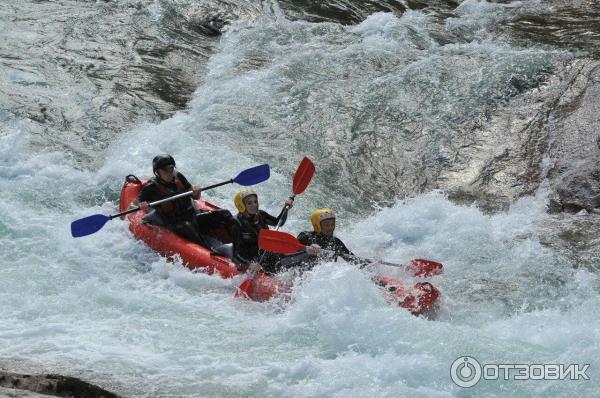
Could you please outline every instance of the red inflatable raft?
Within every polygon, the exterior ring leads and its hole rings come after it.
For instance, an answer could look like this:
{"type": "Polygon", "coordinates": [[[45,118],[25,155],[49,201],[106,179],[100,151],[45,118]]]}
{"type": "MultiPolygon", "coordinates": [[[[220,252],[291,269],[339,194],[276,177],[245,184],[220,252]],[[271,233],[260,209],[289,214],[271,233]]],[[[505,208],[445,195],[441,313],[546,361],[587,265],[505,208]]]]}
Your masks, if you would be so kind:
{"type": "MultiPolygon", "coordinates": [[[[129,228],[135,237],[143,241],[154,250],[166,257],[179,257],[184,265],[192,270],[200,270],[209,274],[217,273],[224,278],[229,278],[240,274],[234,262],[225,256],[214,253],[210,250],[198,244],[187,241],[164,227],[143,223],[144,212],[138,211],[127,216],[129,223],[129,228]]],[[[428,313],[435,305],[440,295],[439,290],[427,282],[420,282],[410,285],[400,280],[384,277],[378,277],[373,281],[385,289],[388,302],[396,304],[407,309],[414,315],[420,315],[428,313]]],[[[292,290],[290,285],[283,283],[268,275],[259,272],[252,280],[252,284],[246,283],[247,290],[237,292],[236,296],[248,298],[257,301],[265,301],[283,293],[288,293],[292,290]]],[[[120,211],[126,210],[130,204],[138,195],[148,180],[140,180],[130,175],[126,179],[121,192],[120,201],[120,211]]],[[[413,275],[425,277],[432,276],[428,264],[425,272],[425,265],[414,259],[406,268],[412,271],[413,275]]],[[[218,207],[204,200],[195,200],[196,208],[217,211],[218,207]]],[[[227,243],[228,237],[223,235],[221,231],[215,231],[215,237],[227,243]]],[[[432,274],[442,273],[441,264],[439,269],[432,274]]]]}
{"type": "MultiPolygon", "coordinates": [[[[149,224],[144,224],[142,219],[144,214],[141,210],[127,216],[130,223],[129,228],[135,237],[143,241],[154,250],[166,257],[180,257],[185,266],[192,270],[200,269],[209,274],[217,273],[225,279],[240,274],[235,263],[228,258],[212,252],[203,246],[185,240],[166,228],[149,224]]],[[[126,180],[122,189],[120,199],[120,211],[126,210],[131,202],[136,198],[144,185],[148,183],[147,179],[141,181],[133,176],[127,176],[126,180]]],[[[196,200],[195,204],[198,209],[213,210],[220,208],[204,200],[196,200]]],[[[215,231],[215,235],[223,241],[227,242],[228,237],[223,237],[220,231],[215,231]]]]}

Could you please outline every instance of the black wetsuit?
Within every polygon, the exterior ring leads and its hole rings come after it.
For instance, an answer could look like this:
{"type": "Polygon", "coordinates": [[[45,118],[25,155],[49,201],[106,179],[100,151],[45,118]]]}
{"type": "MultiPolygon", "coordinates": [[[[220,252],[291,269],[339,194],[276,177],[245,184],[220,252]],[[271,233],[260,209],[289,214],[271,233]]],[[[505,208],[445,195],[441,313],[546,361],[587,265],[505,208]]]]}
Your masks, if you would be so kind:
{"type": "Polygon", "coordinates": [[[351,258],[348,256],[355,256],[345,245],[340,239],[333,235],[332,236],[328,236],[311,231],[306,231],[302,232],[298,235],[298,240],[303,244],[307,246],[314,244],[319,245],[322,249],[330,251],[335,252],[335,256],[340,256],[349,255],[345,257],[351,258]]]}
{"type": "Polygon", "coordinates": [[[243,213],[238,213],[236,218],[239,227],[239,231],[236,235],[237,239],[236,250],[237,258],[243,264],[238,268],[245,270],[251,261],[257,261],[262,257],[262,264],[269,264],[277,261],[280,257],[272,253],[267,253],[263,256],[263,251],[258,248],[258,236],[261,229],[267,229],[271,226],[281,226],[285,224],[287,217],[287,211],[283,210],[277,218],[260,209],[256,216],[249,216],[243,213]]]}
{"type": "Polygon", "coordinates": [[[328,252],[323,252],[318,256],[312,256],[305,252],[299,252],[299,253],[281,257],[279,262],[272,269],[268,270],[271,273],[279,272],[291,268],[300,268],[303,270],[308,270],[314,267],[321,260],[337,261],[338,256],[349,262],[358,265],[364,265],[368,262],[357,257],[350,251],[340,239],[334,236],[328,236],[311,231],[305,231],[298,234],[298,240],[307,247],[315,243],[328,252]]]}
{"type": "MultiPolygon", "coordinates": [[[[206,237],[212,229],[222,226],[226,229],[232,240],[235,233],[235,222],[229,210],[221,210],[208,212],[196,209],[193,205],[193,199],[186,196],[157,206],[155,215],[149,213],[150,217],[146,221],[153,224],[163,225],[187,240],[200,244],[211,249],[211,241],[206,237]]],[[[144,187],[137,198],[138,202],[153,202],[191,190],[192,186],[181,173],[177,173],[174,180],[170,183],[154,178],[144,187]]]]}

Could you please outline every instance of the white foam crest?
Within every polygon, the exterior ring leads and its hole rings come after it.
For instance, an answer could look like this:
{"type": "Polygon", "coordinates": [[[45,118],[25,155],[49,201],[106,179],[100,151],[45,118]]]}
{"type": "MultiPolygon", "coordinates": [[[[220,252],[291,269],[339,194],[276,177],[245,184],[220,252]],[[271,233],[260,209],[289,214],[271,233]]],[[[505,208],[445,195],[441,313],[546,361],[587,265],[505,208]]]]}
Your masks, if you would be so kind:
{"type": "Polygon", "coordinates": [[[39,206],[61,206],[61,201],[69,200],[69,194],[67,190],[53,189],[60,183],[62,187],[72,188],[78,186],[82,179],[88,178],[89,174],[75,170],[66,156],[62,153],[54,151],[33,153],[30,149],[30,136],[26,129],[18,125],[13,125],[9,128],[3,129],[3,133],[0,137],[0,155],[2,159],[0,166],[0,186],[3,192],[14,200],[18,199],[22,204],[27,203],[32,204],[38,201],[39,206]]]}
{"type": "MultiPolygon", "coordinates": [[[[411,317],[406,311],[401,311],[387,306],[382,292],[369,280],[369,275],[352,266],[330,263],[318,267],[306,275],[302,283],[296,285],[293,296],[294,303],[282,318],[282,322],[279,326],[287,333],[297,330],[311,331],[318,334],[310,337],[314,344],[320,345],[321,350],[333,356],[352,349],[361,352],[379,351],[382,341],[388,340],[390,327],[400,319],[406,320],[411,317]],[[385,325],[373,323],[374,319],[385,319],[389,318],[385,325]]],[[[294,333],[288,338],[309,337],[301,333],[294,333]]]]}
{"type": "MultiPolygon", "coordinates": [[[[528,239],[532,229],[532,224],[544,216],[544,199],[526,198],[516,203],[509,212],[496,215],[486,215],[474,206],[464,206],[456,205],[446,199],[443,194],[433,192],[399,202],[391,208],[382,209],[366,219],[345,228],[343,219],[338,222],[342,227],[341,234],[355,250],[358,254],[400,260],[406,260],[417,257],[441,260],[447,265],[447,271],[453,272],[452,267],[477,266],[482,270],[500,258],[504,260],[539,256],[544,250],[535,239],[528,239]]],[[[519,266],[519,262],[515,262],[512,269],[519,266]]]]}
{"type": "MultiPolygon", "coordinates": [[[[551,308],[568,308],[579,305],[573,297],[567,298],[570,291],[568,281],[572,280],[575,266],[567,258],[563,258],[540,242],[540,233],[536,227],[545,216],[545,196],[525,198],[515,203],[507,213],[487,215],[473,206],[462,206],[451,203],[441,193],[431,193],[399,202],[393,207],[380,210],[357,223],[349,223],[343,219],[338,220],[340,237],[357,255],[406,264],[413,258],[422,258],[442,262],[444,266],[444,274],[430,281],[442,291],[442,306],[437,319],[473,325],[490,322],[500,317],[511,317],[517,314],[551,308]]],[[[379,265],[378,270],[388,276],[406,278],[401,268],[379,265]]]]}
{"type": "MultiPolygon", "coordinates": [[[[367,393],[388,396],[400,392],[412,396],[455,396],[458,388],[439,377],[448,372],[449,364],[462,355],[472,355],[484,363],[572,363],[573,355],[594,365],[598,362],[589,355],[592,351],[590,343],[596,336],[594,328],[597,321],[592,319],[596,299],[571,309],[569,317],[560,323],[560,336],[554,340],[536,337],[553,336],[551,327],[541,334],[536,329],[560,319],[564,314],[556,310],[541,310],[489,322],[485,321],[471,326],[464,323],[433,322],[411,316],[404,311],[384,303],[379,292],[362,272],[349,265],[331,263],[319,265],[294,288],[293,301],[282,315],[270,316],[261,321],[258,338],[286,347],[290,350],[301,350],[308,354],[303,360],[292,361],[271,357],[262,364],[259,381],[269,381],[263,388],[251,389],[255,393],[267,396],[276,396],[284,391],[299,396],[337,396],[342,394],[357,396],[367,393]],[[574,349],[565,351],[569,338],[569,324],[580,310],[586,311],[586,319],[591,322],[574,335],[584,338],[574,349]],[[532,324],[529,328],[529,319],[537,319],[532,324]]],[[[499,388],[521,396],[535,395],[540,386],[529,383],[507,383],[500,380],[495,384],[491,382],[480,385],[477,390],[482,394],[492,394],[499,388]]],[[[593,388],[579,384],[577,396],[583,396],[593,388]]],[[[550,388],[566,392],[569,386],[552,383],[550,388]]]]}
{"type": "Polygon", "coordinates": [[[426,49],[430,50],[438,46],[428,29],[432,22],[431,18],[425,14],[421,12],[409,10],[403,14],[401,18],[396,17],[391,13],[376,13],[371,15],[364,21],[357,25],[349,27],[348,31],[362,36],[365,47],[378,51],[391,50],[395,52],[399,50],[401,44],[413,48],[426,49]]]}

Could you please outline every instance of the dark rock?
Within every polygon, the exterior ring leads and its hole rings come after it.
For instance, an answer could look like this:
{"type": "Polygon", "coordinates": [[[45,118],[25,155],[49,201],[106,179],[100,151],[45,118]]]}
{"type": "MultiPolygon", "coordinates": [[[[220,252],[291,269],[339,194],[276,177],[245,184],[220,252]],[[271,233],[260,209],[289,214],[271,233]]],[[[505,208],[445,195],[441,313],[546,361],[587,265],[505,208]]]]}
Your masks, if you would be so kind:
{"type": "Polygon", "coordinates": [[[555,194],[551,197],[549,206],[548,207],[550,212],[564,211],[574,213],[584,210],[590,213],[600,213],[598,209],[600,206],[600,160],[590,160],[579,166],[574,170],[561,178],[559,183],[557,184],[555,194]]]}
{"type": "Polygon", "coordinates": [[[61,397],[111,398],[118,398],[118,395],[115,394],[77,378],[50,374],[46,375],[32,375],[12,373],[0,371],[0,387],[24,390],[47,395],[61,397]]]}

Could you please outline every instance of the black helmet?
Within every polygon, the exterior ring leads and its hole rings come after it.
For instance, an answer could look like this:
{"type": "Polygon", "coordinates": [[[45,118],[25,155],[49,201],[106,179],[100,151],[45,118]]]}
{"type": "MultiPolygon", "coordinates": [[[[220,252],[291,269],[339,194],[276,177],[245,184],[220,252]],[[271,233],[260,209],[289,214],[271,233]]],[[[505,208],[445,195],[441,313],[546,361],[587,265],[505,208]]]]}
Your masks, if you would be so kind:
{"type": "Polygon", "coordinates": [[[152,162],[153,170],[156,173],[158,169],[161,169],[169,165],[171,165],[175,166],[176,164],[174,159],[171,155],[165,154],[161,155],[159,155],[155,156],[152,162]]]}

